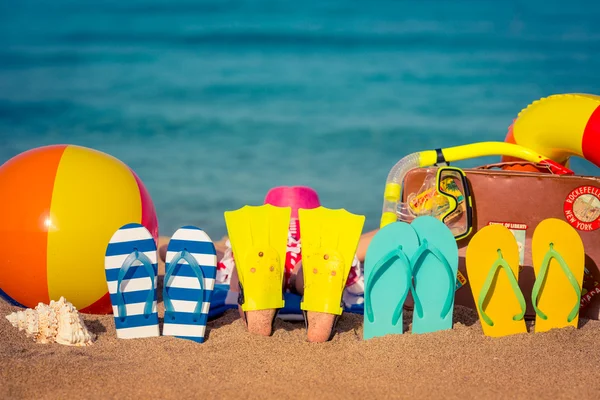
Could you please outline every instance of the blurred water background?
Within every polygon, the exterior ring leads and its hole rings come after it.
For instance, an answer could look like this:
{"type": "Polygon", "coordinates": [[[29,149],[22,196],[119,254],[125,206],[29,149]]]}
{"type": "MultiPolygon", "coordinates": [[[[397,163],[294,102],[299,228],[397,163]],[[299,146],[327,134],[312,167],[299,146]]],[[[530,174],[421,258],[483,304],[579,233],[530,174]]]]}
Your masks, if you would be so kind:
{"type": "MultiPolygon", "coordinates": [[[[384,183],[390,168],[402,157],[416,151],[489,140],[503,141],[508,126],[522,108],[540,97],[562,92],[600,93],[600,2],[541,0],[304,1],[300,2],[256,1],[126,0],[0,1],[0,163],[27,149],[52,143],[69,143],[92,147],[118,157],[137,172],[150,192],[158,212],[161,234],[169,235],[182,224],[195,224],[204,228],[216,240],[226,233],[223,212],[249,204],[261,204],[268,189],[280,185],[309,185],[317,190],[325,207],[347,209],[367,216],[366,230],[378,227],[384,183]]],[[[599,175],[599,169],[579,158],[572,164],[578,173],[599,175]]],[[[467,168],[497,159],[469,160],[456,164],[467,168]]]]}

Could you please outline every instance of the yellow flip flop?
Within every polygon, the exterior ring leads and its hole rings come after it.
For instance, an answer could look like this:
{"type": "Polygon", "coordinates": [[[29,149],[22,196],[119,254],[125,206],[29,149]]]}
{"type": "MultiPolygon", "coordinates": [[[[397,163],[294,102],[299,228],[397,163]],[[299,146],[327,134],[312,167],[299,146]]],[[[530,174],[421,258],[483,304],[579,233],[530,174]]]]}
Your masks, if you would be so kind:
{"type": "Polygon", "coordinates": [[[497,337],[527,332],[524,317],[526,306],[524,297],[518,285],[519,263],[520,257],[517,243],[513,234],[505,227],[501,225],[489,225],[478,231],[471,240],[468,246],[466,254],[466,267],[469,280],[484,334],[488,336],[497,337]]]}
{"type": "Polygon", "coordinates": [[[235,211],[229,211],[224,213],[228,232],[240,284],[240,302],[243,312],[270,309],[278,309],[284,307],[283,290],[283,284],[288,233],[291,214],[291,207],[278,207],[267,204],[260,206],[245,206],[235,211]]]}
{"type": "Polygon", "coordinates": [[[343,209],[332,210],[321,206],[313,209],[299,209],[299,223],[301,231],[301,245],[304,286],[304,294],[301,306],[302,311],[313,311],[341,315],[343,310],[341,305],[342,295],[360,238],[365,220],[365,216],[353,214],[343,209]]]}
{"type": "Polygon", "coordinates": [[[555,328],[562,328],[568,326],[578,327],[578,322],[585,261],[585,253],[582,241],[576,230],[566,222],[559,219],[550,218],[540,222],[536,228],[532,240],[532,257],[536,279],[532,292],[532,303],[536,312],[535,333],[542,332],[555,328]]]}

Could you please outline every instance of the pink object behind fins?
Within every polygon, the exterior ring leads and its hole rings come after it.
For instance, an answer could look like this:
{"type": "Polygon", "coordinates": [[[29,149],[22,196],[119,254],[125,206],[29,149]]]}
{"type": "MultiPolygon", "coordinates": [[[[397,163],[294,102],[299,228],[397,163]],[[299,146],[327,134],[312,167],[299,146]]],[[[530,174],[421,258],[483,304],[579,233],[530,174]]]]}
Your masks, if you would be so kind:
{"type": "Polygon", "coordinates": [[[310,187],[300,186],[281,186],[270,189],[265,198],[264,204],[269,204],[280,207],[292,207],[291,218],[298,219],[298,208],[309,209],[320,207],[320,201],[317,192],[310,187]]]}

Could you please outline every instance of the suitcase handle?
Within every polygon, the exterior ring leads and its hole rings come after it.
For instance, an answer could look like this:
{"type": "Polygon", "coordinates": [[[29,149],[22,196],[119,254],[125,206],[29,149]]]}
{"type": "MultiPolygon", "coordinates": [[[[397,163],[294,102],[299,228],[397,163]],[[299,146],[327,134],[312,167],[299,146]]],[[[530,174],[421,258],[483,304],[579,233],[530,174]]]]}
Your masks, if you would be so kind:
{"type": "Polygon", "coordinates": [[[519,172],[524,172],[545,173],[554,174],[552,170],[548,165],[536,163],[525,161],[511,161],[509,162],[501,162],[483,165],[475,168],[475,169],[482,170],[498,169],[507,170],[514,170],[514,167],[530,167],[536,169],[537,171],[521,169],[518,169],[519,172]]]}

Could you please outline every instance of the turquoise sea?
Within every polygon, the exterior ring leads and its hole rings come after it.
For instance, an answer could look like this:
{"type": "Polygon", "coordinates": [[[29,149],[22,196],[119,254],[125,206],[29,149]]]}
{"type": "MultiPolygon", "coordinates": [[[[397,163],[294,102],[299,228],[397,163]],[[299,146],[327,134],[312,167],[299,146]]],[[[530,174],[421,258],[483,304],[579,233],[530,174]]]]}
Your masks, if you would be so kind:
{"type": "MultiPolygon", "coordinates": [[[[323,205],[332,208],[342,207],[367,216],[366,230],[379,226],[383,188],[389,169],[402,157],[416,151],[488,140],[502,141],[515,115],[532,101],[554,93],[581,92],[600,94],[600,2],[588,1],[515,0],[329,1],[278,2],[274,1],[108,0],[0,1],[0,163],[27,149],[53,143],[69,143],[92,147],[118,157],[136,171],[150,191],[158,212],[161,234],[169,235],[182,224],[198,224],[216,240],[226,233],[223,212],[249,204],[260,204],[269,188],[280,185],[310,185],[319,192],[323,205]]],[[[579,173],[599,175],[599,168],[578,159],[573,165],[579,173]]],[[[462,161],[459,166],[475,166],[495,159],[462,161]]]]}

